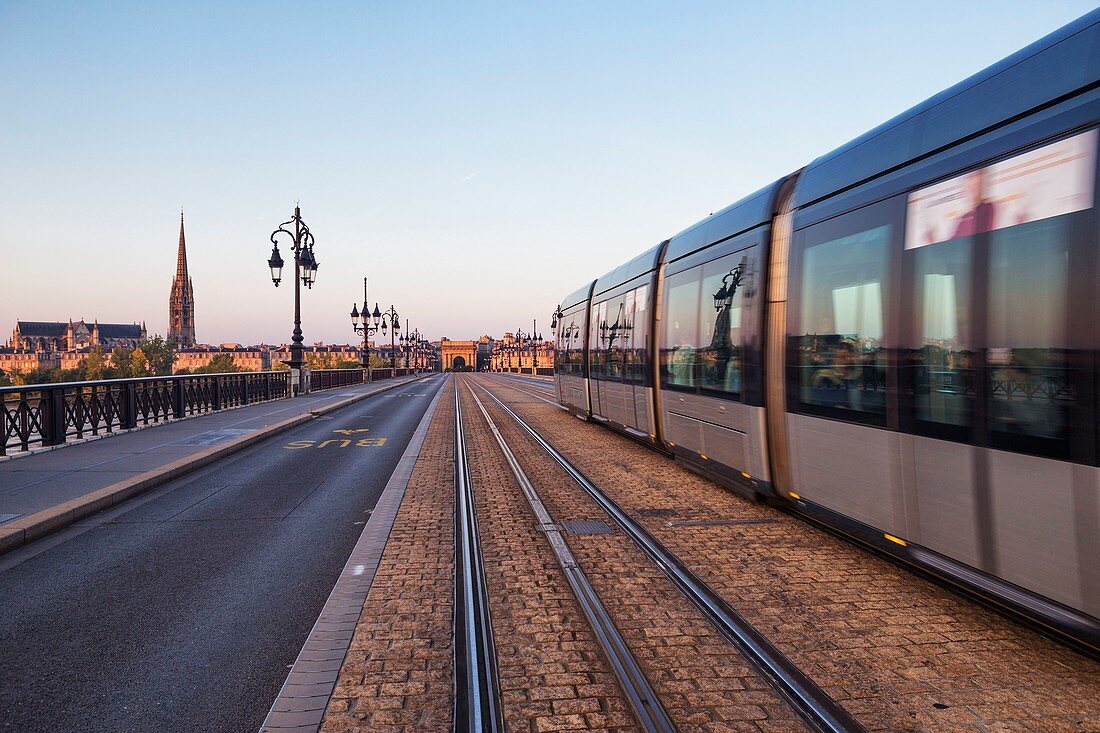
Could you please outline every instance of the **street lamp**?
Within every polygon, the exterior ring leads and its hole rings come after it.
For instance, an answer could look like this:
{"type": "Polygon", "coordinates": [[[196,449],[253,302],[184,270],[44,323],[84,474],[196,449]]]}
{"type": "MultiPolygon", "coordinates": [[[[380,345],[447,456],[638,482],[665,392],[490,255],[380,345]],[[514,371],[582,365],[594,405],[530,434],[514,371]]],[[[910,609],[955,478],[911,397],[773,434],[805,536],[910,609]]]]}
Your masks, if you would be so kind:
{"type": "MultiPolygon", "coordinates": [[[[364,295],[362,314],[354,303],[351,315],[354,332],[363,336],[363,367],[367,373],[367,382],[371,382],[371,372],[369,354],[369,336],[377,332],[379,326],[377,320],[381,317],[378,313],[373,324],[371,320],[371,314],[367,299],[367,278],[363,277],[364,295]],[[360,326],[360,317],[362,321],[360,326]]],[[[377,305],[375,311],[377,312],[377,305]]]]}
{"type": "Polygon", "coordinates": [[[376,303],[373,318],[376,325],[380,324],[384,336],[388,328],[391,336],[391,368],[395,372],[390,376],[396,376],[396,345],[395,343],[398,331],[400,331],[400,319],[398,314],[392,305],[384,312],[380,312],[376,303]]]}
{"type": "Polygon", "coordinates": [[[421,335],[417,329],[410,332],[407,319],[405,335],[400,338],[403,343],[402,349],[405,355],[405,368],[409,368],[410,364],[410,357],[412,360],[412,365],[414,369],[419,368],[419,353],[421,346],[421,335]]]}
{"type": "Polygon", "coordinates": [[[268,263],[273,283],[277,288],[281,280],[283,261],[279,251],[277,238],[280,234],[288,237],[294,257],[295,271],[294,281],[295,285],[294,325],[289,361],[284,362],[290,366],[296,394],[300,394],[304,387],[302,376],[304,361],[303,337],[301,328],[300,303],[300,286],[304,285],[310,289],[314,283],[319,264],[313,253],[314,239],[308,227],[301,218],[299,206],[296,202],[293,219],[284,222],[271,235],[270,240],[273,245],[272,253],[268,263]],[[290,224],[294,224],[293,232],[286,228],[290,224]]]}

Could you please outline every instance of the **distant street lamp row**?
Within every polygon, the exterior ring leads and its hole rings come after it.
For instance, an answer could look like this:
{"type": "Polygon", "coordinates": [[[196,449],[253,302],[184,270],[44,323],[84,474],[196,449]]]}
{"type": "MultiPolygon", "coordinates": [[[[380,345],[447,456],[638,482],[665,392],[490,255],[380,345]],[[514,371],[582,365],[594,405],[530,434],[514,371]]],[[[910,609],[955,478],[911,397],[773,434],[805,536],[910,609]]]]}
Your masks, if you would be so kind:
{"type": "MultiPolygon", "coordinates": [[[[282,223],[270,236],[273,247],[268,263],[273,283],[277,288],[282,279],[282,269],[285,264],[279,251],[278,240],[280,235],[287,237],[293,254],[295,267],[294,326],[288,364],[292,372],[292,384],[296,395],[302,391],[302,370],[305,364],[301,318],[301,284],[311,289],[315,281],[319,264],[314,254],[314,237],[301,217],[300,208],[296,203],[292,219],[282,223]],[[293,231],[287,228],[293,223],[293,231]]],[[[401,349],[404,354],[405,367],[409,367],[411,356],[417,369],[429,364],[427,352],[430,345],[417,330],[409,333],[407,320],[405,334],[398,339],[397,333],[401,330],[399,315],[392,304],[384,313],[376,303],[372,313],[369,309],[367,298],[367,279],[364,277],[364,299],[361,313],[355,304],[351,316],[354,332],[363,336],[363,351],[362,366],[367,372],[367,381],[370,381],[369,337],[381,328],[383,335],[389,330],[391,341],[391,368],[397,369],[397,340],[401,340],[401,349]]]]}

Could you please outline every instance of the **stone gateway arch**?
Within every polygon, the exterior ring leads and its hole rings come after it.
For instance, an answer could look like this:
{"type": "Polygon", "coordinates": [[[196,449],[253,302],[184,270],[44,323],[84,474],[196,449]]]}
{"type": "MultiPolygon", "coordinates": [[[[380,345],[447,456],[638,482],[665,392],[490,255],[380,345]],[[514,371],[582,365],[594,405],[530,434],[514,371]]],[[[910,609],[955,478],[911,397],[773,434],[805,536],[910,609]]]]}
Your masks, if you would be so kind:
{"type": "Polygon", "coordinates": [[[472,340],[454,341],[442,337],[440,344],[442,369],[453,371],[464,371],[476,369],[478,342],[472,340]]]}

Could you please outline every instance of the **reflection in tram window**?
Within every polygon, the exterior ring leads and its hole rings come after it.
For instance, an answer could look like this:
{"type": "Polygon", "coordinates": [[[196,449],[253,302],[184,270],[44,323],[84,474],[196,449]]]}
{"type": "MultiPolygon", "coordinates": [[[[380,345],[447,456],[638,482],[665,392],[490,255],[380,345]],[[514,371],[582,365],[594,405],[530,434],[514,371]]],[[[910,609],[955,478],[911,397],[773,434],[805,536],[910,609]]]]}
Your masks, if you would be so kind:
{"type": "Polygon", "coordinates": [[[583,335],[584,307],[568,310],[562,315],[559,336],[559,351],[560,357],[555,358],[555,371],[562,374],[570,374],[578,377],[583,376],[583,335]]]}
{"type": "Polygon", "coordinates": [[[602,303],[593,303],[591,313],[589,335],[589,372],[591,377],[595,379],[602,378],[606,359],[606,344],[601,342],[599,337],[602,325],[606,319],[607,305],[606,301],[602,303]]]}
{"type": "Polygon", "coordinates": [[[963,238],[914,250],[912,256],[914,334],[917,341],[910,345],[909,360],[917,418],[925,422],[966,427],[971,424],[972,404],[976,394],[973,367],[973,346],[970,332],[969,285],[971,277],[972,238],[963,238]]]}
{"type": "Polygon", "coordinates": [[[701,366],[701,384],[704,388],[732,394],[741,394],[741,325],[742,307],[746,282],[749,275],[747,269],[748,257],[738,253],[707,264],[703,267],[701,334],[706,345],[700,348],[697,358],[701,366]]]}
{"type": "Polygon", "coordinates": [[[665,318],[665,335],[661,353],[661,368],[665,383],[672,386],[695,387],[697,383],[695,371],[695,350],[699,341],[698,336],[699,282],[697,270],[691,270],[667,277],[667,310],[665,318]]]}
{"type": "Polygon", "coordinates": [[[801,402],[857,413],[885,414],[885,383],[886,356],[883,341],[884,305],[882,292],[887,273],[890,226],[888,225],[809,246],[805,250],[802,274],[801,322],[803,335],[798,343],[801,402]]]}
{"type": "Polygon", "coordinates": [[[1063,216],[1000,230],[990,234],[989,349],[987,353],[990,427],[996,442],[998,434],[1010,442],[1023,436],[1060,440],[1066,440],[1069,412],[1077,398],[1070,377],[1068,358],[1067,299],[1069,272],[1068,239],[1068,216],[1063,216]]]}
{"type": "Polygon", "coordinates": [[[624,300],[622,296],[610,299],[601,305],[601,315],[603,319],[600,325],[599,345],[605,355],[604,378],[620,382],[622,375],[623,347],[625,316],[625,309],[624,300]]]}
{"type": "Polygon", "coordinates": [[[646,350],[647,340],[646,317],[646,300],[648,296],[648,286],[642,286],[626,294],[625,302],[625,311],[627,319],[626,334],[624,345],[625,362],[624,371],[624,381],[635,384],[643,384],[645,379],[646,350]]]}

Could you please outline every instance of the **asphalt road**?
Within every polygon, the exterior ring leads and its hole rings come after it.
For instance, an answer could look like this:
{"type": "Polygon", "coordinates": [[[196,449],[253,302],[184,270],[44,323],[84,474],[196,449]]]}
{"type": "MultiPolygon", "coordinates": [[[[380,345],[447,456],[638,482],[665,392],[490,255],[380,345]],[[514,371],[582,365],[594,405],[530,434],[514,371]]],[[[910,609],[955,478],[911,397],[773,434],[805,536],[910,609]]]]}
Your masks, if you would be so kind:
{"type": "Polygon", "coordinates": [[[355,404],[277,436],[21,551],[13,568],[11,556],[0,557],[0,727],[19,732],[257,731],[415,428],[443,379],[436,377],[355,404]]]}

